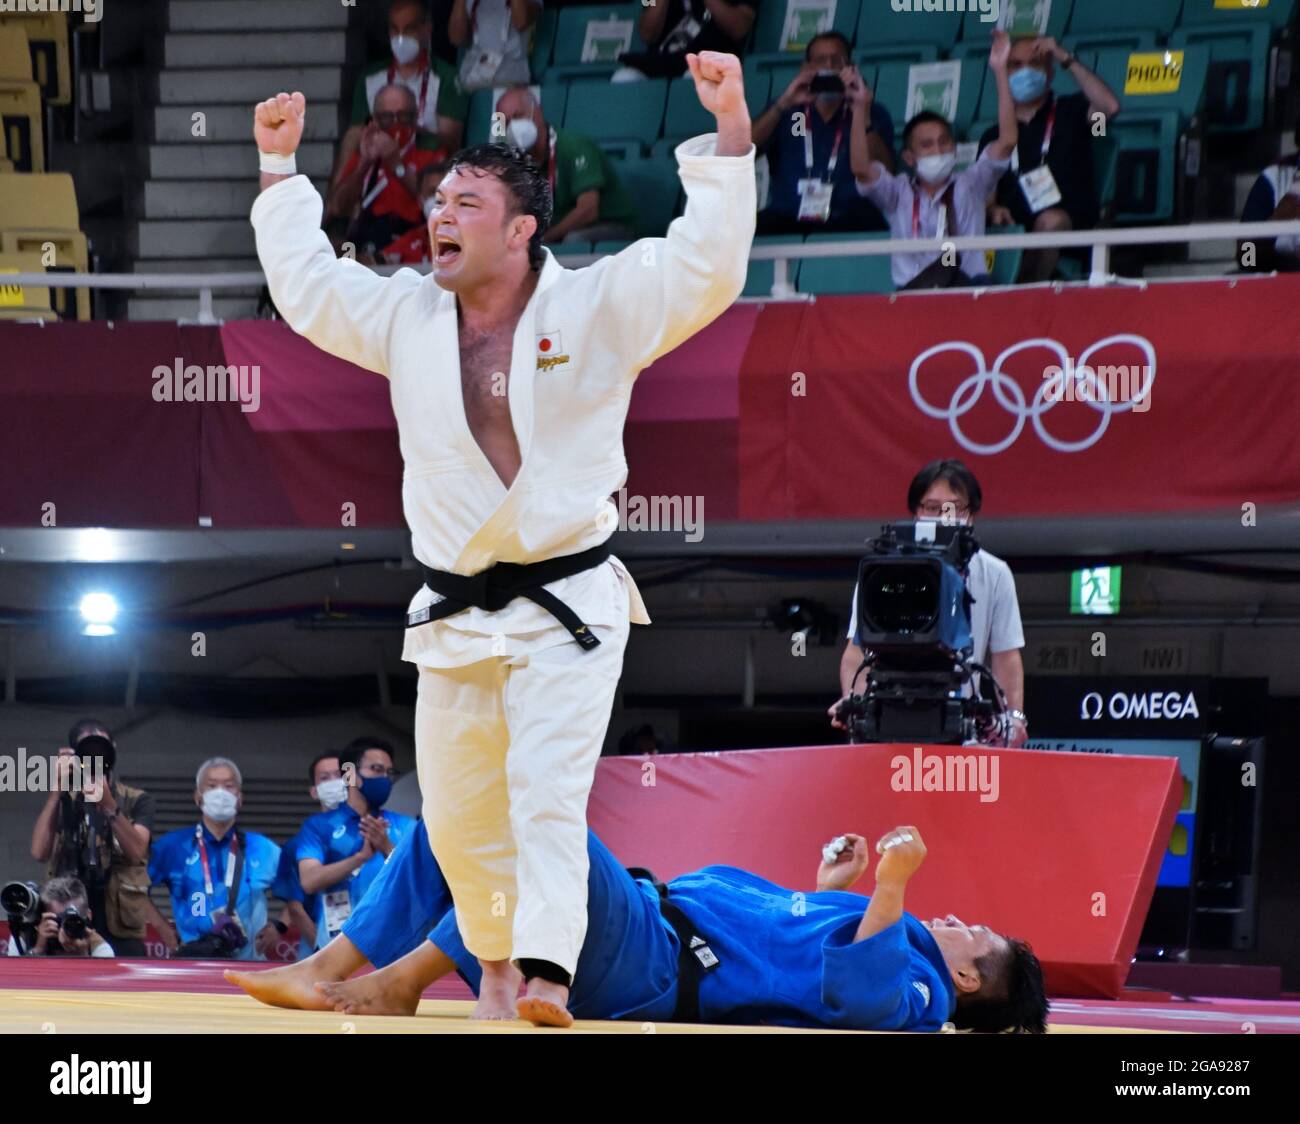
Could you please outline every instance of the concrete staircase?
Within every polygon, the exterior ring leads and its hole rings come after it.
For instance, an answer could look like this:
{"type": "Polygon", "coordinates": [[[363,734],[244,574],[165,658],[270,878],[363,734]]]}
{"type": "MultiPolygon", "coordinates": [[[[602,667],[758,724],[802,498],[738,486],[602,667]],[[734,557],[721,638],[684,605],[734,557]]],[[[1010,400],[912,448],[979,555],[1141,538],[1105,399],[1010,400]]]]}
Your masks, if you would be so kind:
{"type": "MultiPolygon", "coordinates": [[[[170,0],[155,102],[147,109],[149,143],[143,157],[147,177],[135,202],[138,216],[132,245],[134,271],[153,273],[256,271],[258,267],[248,213],[258,190],[257,157],[251,134],[252,104],[279,90],[301,90],[309,100],[306,127],[297,165],[324,192],[340,135],[340,109],[350,100],[351,90],[343,89],[349,6],[312,0],[170,0]]],[[[194,319],[198,312],[198,295],[180,290],[152,290],[132,296],[127,305],[130,319],[194,319]]],[[[221,319],[252,316],[257,308],[258,288],[214,292],[213,311],[221,319]]]]}

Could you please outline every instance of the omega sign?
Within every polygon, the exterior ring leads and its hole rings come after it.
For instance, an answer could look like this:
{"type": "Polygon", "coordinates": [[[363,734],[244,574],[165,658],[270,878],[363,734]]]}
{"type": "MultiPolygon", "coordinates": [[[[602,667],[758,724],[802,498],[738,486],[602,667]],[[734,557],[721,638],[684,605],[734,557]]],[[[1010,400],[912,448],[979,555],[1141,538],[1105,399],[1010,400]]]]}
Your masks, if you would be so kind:
{"type": "Polygon", "coordinates": [[[1117,691],[1104,700],[1102,693],[1090,692],[1083,697],[1080,707],[1080,718],[1084,720],[1100,720],[1104,714],[1115,720],[1176,720],[1200,717],[1194,692],[1189,690],[1185,696],[1179,691],[1154,691],[1143,693],[1132,693],[1117,691]]]}

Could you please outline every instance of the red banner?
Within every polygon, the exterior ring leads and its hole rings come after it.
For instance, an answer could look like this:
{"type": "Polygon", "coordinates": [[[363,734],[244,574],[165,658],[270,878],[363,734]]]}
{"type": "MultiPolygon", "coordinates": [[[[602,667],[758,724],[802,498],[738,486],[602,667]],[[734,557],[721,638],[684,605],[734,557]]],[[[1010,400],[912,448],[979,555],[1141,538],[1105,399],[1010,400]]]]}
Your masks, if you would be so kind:
{"type": "Polygon", "coordinates": [[[1296,439],[1295,364],[1300,352],[1300,277],[1160,285],[1141,290],[996,290],[980,295],[821,299],[809,305],[769,307],[754,333],[741,378],[740,470],[742,519],[855,518],[901,511],[909,481],[919,466],[940,456],[964,459],[998,501],[997,515],[1117,514],[1215,509],[1294,502],[1300,498],[1300,440],[1296,439]]]}

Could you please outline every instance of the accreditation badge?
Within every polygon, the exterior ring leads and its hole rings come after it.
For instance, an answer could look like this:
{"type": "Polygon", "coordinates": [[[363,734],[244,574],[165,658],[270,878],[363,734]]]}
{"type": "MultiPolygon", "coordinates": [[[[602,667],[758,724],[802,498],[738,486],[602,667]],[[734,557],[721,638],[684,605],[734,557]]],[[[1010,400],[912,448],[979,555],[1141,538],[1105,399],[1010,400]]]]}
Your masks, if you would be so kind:
{"type": "Polygon", "coordinates": [[[798,217],[799,221],[827,222],[830,216],[833,191],[833,184],[812,177],[798,180],[797,186],[800,199],[798,217]]]}
{"type": "Polygon", "coordinates": [[[325,922],[329,940],[337,936],[350,916],[351,910],[350,892],[345,888],[326,892],[324,897],[325,922]]]}
{"type": "Polygon", "coordinates": [[[1045,163],[1019,177],[1021,188],[1031,210],[1035,214],[1062,203],[1062,196],[1050,168],[1045,163]]]}

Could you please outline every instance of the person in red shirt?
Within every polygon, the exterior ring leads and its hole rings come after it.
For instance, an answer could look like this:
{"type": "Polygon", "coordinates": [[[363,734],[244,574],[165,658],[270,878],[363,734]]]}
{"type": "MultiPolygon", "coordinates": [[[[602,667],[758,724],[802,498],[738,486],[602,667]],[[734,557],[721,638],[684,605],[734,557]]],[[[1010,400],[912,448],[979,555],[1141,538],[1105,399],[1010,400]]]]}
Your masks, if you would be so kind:
{"type": "Polygon", "coordinates": [[[431,249],[427,219],[434,206],[435,195],[446,173],[448,161],[438,160],[419,169],[417,189],[426,221],[424,225],[413,228],[383,249],[378,256],[381,261],[391,264],[407,265],[431,262],[431,249]]]}
{"type": "Polygon", "coordinates": [[[448,157],[434,135],[419,129],[416,124],[417,105],[411,90],[393,83],[376,94],[372,121],[365,128],[358,148],[340,169],[329,191],[326,210],[329,216],[345,216],[350,221],[343,241],[353,243],[358,259],[373,258],[376,252],[425,222],[417,182],[421,168],[448,157]]]}

